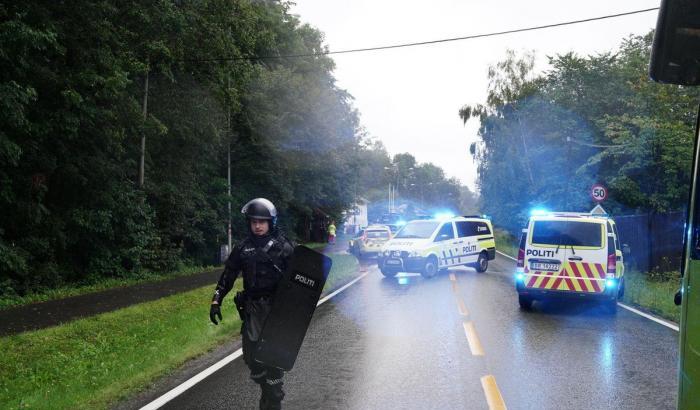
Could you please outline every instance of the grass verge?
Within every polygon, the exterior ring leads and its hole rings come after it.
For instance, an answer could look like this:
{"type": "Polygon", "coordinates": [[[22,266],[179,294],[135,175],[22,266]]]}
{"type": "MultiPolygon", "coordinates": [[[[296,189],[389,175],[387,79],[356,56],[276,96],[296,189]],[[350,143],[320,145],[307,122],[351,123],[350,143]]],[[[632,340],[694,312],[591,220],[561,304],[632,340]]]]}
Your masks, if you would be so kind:
{"type": "Polygon", "coordinates": [[[30,294],[23,296],[0,296],[0,310],[18,306],[75,296],[121,287],[129,286],[141,283],[162,281],[179,276],[184,276],[202,272],[212,271],[221,268],[214,266],[195,266],[181,269],[174,272],[159,273],[147,272],[141,273],[129,278],[103,278],[99,279],[95,282],[91,282],[79,284],[74,284],[30,294]]]}
{"type": "Polygon", "coordinates": [[[330,257],[332,258],[333,262],[332,268],[324,288],[324,292],[328,293],[342,286],[359,275],[360,268],[359,267],[359,262],[354,255],[346,254],[331,254],[330,257]]]}
{"type": "Polygon", "coordinates": [[[329,244],[324,242],[310,242],[301,244],[307,247],[318,251],[322,251],[325,247],[329,246],[329,244]]]}
{"type": "Polygon", "coordinates": [[[0,338],[0,379],[4,382],[0,392],[0,408],[105,408],[109,403],[167,373],[190,358],[207,351],[231,337],[240,324],[234,309],[229,308],[222,326],[214,326],[208,322],[208,302],[213,288],[209,286],[202,288],[51,328],[0,338]]]}
{"type": "Polygon", "coordinates": [[[517,257],[518,247],[518,239],[507,231],[501,229],[495,228],[494,233],[496,245],[497,250],[506,254],[513,257],[517,257]]]}
{"type": "MultiPolygon", "coordinates": [[[[209,323],[208,312],[212,286],[202,288],[46,329],[0,338],[0,408],[65,409],[88,408],[106,408],[111,404],[142,389],[154,380],[168,374],[188,360],[205,353],[238,334],[240,323],[230,297],[223,303],[224,322],[217,327],[209,323]]],[[[353,255],[333,255],[333,267],[325,288],[329,292],[359,275],[359,265],[353,255]]],[[[240,289],[241,281],[237,281],[236,287],[240,289]]]]}
{"type": "Polygon", "coordinates": [[[640,307],[662,317],[673,321],[677,323],[680,321],[680,307],[674,304],[674,296],[679,287],[679,282],[675,280],[660,282],[651,281],[646,278],[646,275],[636,272],[625,272],[625,294],[623,300],[626,303],[640,307]]]}

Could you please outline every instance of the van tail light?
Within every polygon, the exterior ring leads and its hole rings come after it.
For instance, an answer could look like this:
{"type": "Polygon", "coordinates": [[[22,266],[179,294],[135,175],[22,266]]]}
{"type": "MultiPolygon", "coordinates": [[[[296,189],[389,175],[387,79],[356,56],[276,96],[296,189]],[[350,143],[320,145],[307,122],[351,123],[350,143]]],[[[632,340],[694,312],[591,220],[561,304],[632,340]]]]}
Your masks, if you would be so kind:
{"type": "Polygon", "coordinates": [[[608,276],[613,275],[613,278],[616,274],[616,254],[615,249],[614,242],[612,238],[608,238],[608,251],[607,272],[608,276]]]}
{"type": "Polygon", "coordinates": [[[526,233],[522,233],[521,236],[519,244],[518,254],[517,259],[517,267],[519,268],[523,268],[525,264],[525,253],[526,233]]]}

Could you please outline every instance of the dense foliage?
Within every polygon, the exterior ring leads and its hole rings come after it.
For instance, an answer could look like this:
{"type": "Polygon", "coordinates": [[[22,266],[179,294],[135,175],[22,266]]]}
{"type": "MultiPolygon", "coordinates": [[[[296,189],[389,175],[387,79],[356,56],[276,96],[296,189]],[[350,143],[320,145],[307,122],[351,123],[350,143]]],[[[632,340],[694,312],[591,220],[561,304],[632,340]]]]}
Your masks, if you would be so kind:
{"type": "Polygon", "coordinates": [[[694,120],[698,102],[697,93],[694,89],[656,84],[648,78],[647,70],[653,33],[643,36],[634,36],[624,40],[617,51],[584,57],[570,53],[549,58],[550,69],[539,76],[533,73],[534,56],[527,53],[519,57],[512,52],[489,71],[489,91],[487,104],[463,107],[459,114],[465,122],[474,117],[480,120],[480,141],[472,146],[472,153],[479,161],[479,184],[482,211],[492,214],[498,224],[515,232],[523,226],[531,208],[538,207],[561,211],[589,211],[594,205],[589,196],[589,188],[595,183],[602,183],[609,188],[609,198],[603,205],[611,213],[664,212],[682,209],[687,202],[692,158],[694,120]]]}
{"type": "Polygon", "coordinates": [[[293,237],[305,239],[314,220],[338,218],[359,197],[389,185],[391,159],[382,145],[367,138],[352,104],[352,97],[335,84],[333,60],[323,55],[307,56],[325,51],[322,34],[289,13],[289,3],[276,1],[226,0],[171,1],[93,0],[74,3],[31,1],[0,4],[0,264],[0,296],[9,296],[78,281],[93,281],[106,276],[128,276],[144,270],[168,271],[183,263],[212,263],[217,260],[219,246],[226,242],[227,208],[227,152],[231,151],[233,235],[237,239],[247,232],[238,210],[248,199],[263,196],[278,204],[282,228],[293,237]],[[146,139],[144,185],[140,185],[139,170],[142,137],[146,139]],[[275,58],[284,55],[308,55],[294,58],[275,58]]]}
{"type": "MultiPolygon", "coordinates": [[[[226,152],[231,144],[234,216],[242,203],[252,197],[266,196],[279,204],[288,229],[317,206],[338,214],[353,199],[341,188],[351,177],[352,156],[359,146],[358,121],[348,94],[335,86],[330,58],[258,59],[248,57],[309,53],[323,50],[321,34],[288,14],[286,3],[223,0],[188,2],[152,1],[23,2],[0,6],[0,150],[0,277],[2,292],[23,291],[96,276],[127,274],[144,269],[163,270],[187,260],[212,262],[224,238],[227,214],[226,152]],[[138,185],[139,140],[146,135],[145,185],[138,185]],[[143,116],[146,89],[147,115],[143,116]]],[[[239,217],[237,236],[243,231],[239,217]]]]}

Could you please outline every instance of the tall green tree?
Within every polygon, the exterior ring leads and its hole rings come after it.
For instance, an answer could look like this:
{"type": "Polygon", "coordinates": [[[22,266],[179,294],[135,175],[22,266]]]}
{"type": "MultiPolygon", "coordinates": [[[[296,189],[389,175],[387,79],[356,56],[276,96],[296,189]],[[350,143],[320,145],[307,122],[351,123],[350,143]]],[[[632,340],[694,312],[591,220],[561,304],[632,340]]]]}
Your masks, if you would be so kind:
{"type": "MultiPolygon", "coordinates": [[[[289,3],[276,1],[204,0],[195,2],[98,0],[66,4],[30,0],[0,5],[0,215],[0,282],[0,297],[105,276],[126,276],[145,270],[169,270],[181,263],[212,263],[225,239],[229,198],[235,211],[249,198],[266,195],[280,207],[289,235],[305,235],[305,221],[317,211],[337,216],[354,200],[350,187],[357,184],[357,157],[363,150],[358,119],[349,94],[335,85],[332,60],[327,57],[275,58],[280,55],[313,53],[324,50],[322,34],[289,13],[289,3]],[[141,138],[146,136],[145,183],[141,188],[138,176],[141,138]],[[233,195],[227,197],[226,157],[230,145],[233,161],[233,195]]],[[[241,217],[234,211],[234,236],[246,235],[241,217]]]]}
{"type": "Polygon", "coordinates": [[[604,205],[612,213],[665,212],[683,208],[687,199],[692,148],[691,139],[697,92],[683,87],[670,88],[659,86],[648,79],[647,67],[653,34],[625,38],[618,51],[583,57],[570,53],[549,58],[550,68],[542,74],[533,73],[534,57],[529,53],[519,56],[510,51],[504,60],[489,70],[489,86],[487,104],[462,107],[459,114],[465,122],[473,118],[480,120],[479,141],[472,148],[472,153],[479,162],[479,186],[483,210],[492,215],[499,224],[516,232],[524,223],[531,207],[540,206],[563,211],[587,211],[594,205],[588,197],[588,188],[594,183],[602,183],[610,187],[610,198],[604,205]]]}

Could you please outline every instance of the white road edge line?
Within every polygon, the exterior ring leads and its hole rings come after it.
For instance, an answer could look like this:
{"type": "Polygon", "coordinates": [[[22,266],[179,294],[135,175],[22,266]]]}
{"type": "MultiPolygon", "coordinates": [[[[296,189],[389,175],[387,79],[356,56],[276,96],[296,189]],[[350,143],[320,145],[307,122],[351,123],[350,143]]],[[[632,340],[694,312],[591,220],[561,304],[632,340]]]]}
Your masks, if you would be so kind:
{"type": "MultiPolygon", "coordinates": [[[[641,311],[623,303],[619,302],[617,304],[621,307],[641,316],[660,324],[676,331],[679,331],[679,327],[675,324],[659,318],[647,313],[641,311]]],[[[516,261],[518,260],[500,251],[495,251],[499,254],[506,257],[516,261]]]]}
{"type": "Polygon", "coordinates": [[[674,330],[678,332],[680,328],[675,324],[659,318],[641,311],[623,303],[619,302],[617,304],[621,307],[630,311],[646,318],[662,325],[674,330]]]}
{"type": "MultiPolygon", "coordinates": [[[[211,375],[242,355],[242,349],[239,349],[194,376],[141,408],[140,410],[154,410],[158,409],[170,401],[174,399],[198,383],[211,375]]],[[[369,271],[365,273],[318,301],[317,306],[319,306],[357,282],[369,274],[369,271]]]]}
{"type": "Polygon", "coordinates": [[[496,252],[501,255],[506,257],[517,262],[517,259],[511,256],[497,250],[496,252]]]}
{"type": "Polygon", "coordinates": [[[328,300],[346,289],[369,274],[369,272],[365,272],[365,273],[335,291],[319,300],[319,301],[316,306],[319,306],[324,303],[328,300]]]}
{"type": "Polygon", "coordinates": [[[158,409],[184,392],[231,362],[242,355],[242,349],[238,349],[233,353],[226,357],[174,388],[148,404],[142,407],[141,410],[153,410],[158,409]]]}

